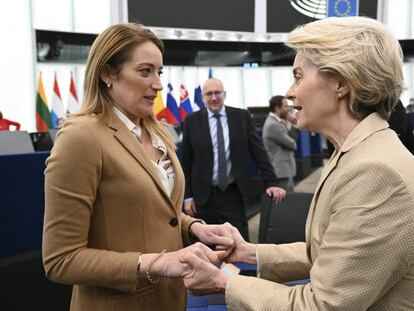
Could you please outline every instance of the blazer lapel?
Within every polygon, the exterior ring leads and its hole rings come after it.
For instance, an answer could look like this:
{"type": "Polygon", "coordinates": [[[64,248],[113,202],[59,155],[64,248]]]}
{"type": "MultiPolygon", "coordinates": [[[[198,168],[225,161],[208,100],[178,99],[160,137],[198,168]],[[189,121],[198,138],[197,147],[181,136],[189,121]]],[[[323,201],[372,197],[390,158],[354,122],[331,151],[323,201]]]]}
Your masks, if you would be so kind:
{"type": "Polygon", "coordinates": [[[311,250],[310,252],[311,244],[311,230],[314,216],[315,212],[315,208],[317,204],[322,186],[327,178],[337,165],[339,159],[341,155],[341,151],[335,153],[331,156],[331,158],[322,171],[321,176],[317,184],[316,189],[313,196],[308,215],[305,229],[306,233],[306,244],[307,254],[310,261],[311,261],[311,250]]]}
{"type": "Polygon", "coordinates": [[[172,204],[171,200],[165,191],[163,186],[157,173],[150,159],[146,156],[144,151],[138,142],[134,134],[130,132],[124,124],[111,112],[105,120],[107,124],[111,129],[115,130],[114,136],[118,141],[137,161],[142,167],[151,177],[154,181],[160,191],[168,201],[172,204]]]}
{"type": "MultiPolygon", "coordinates": [[[[212,139],[210,129],[208,113],[207,108],[203,108],[205,109],[201,112],[199,123],[200,121],[200,132],[196,134],[197,133],[193,134],[196,135],[197,139],[207,140],[207,147],[208,163],[205,163],[210,166],[205,168],[208,170],[212,172],[213,168],[213,163],[214,159],[213,150],[212,139]]],[[[197,129],[196,125],[194,128],[197,129]]],[[[193,120],[196,121],[198,120],[193,120]]]]}
{"type": "MultiPolygon", "coordinates": [[[[175,180],[173,189],[171,195],[171,200],[175,206],[178,206],[178,204],[182,198],[182,197],[184,190],[184,175],[182,171],[180,163],[176,155],[174,150],[168,150],[169,157],[171,161],[174,168],[175,176],[175,180]]],[[[180,213],[181,209],[176,212],[180,213]]]]}
{"type": "MultiPolygon", "coordinates": [[[[234,144],[237,140],[237,135],[240,135],[240,130],[237,129],[237,125],[238,123],[236,119],[236,114],[235,114],[231,112],[233,111],[226,106],[225,107],[227,118],[229,133],[229,142],[230,154],[230,158],[236,153],[234,150],[234,144]]],[[[231,158],[232,162],[233,164],[233,158],[232,160],[231,158]]]]}
{"type": "Polygon", "coordinates": [[[340,157],[359,144],[368,137],[378,131],[388,128],[388,123],[384,120],[376,113],[372,113],[358,124],[348,136],[339,151],[335,151],[331,158],[322,171],[321,176],[316,188],[311,204],[306,225],[306,242],[308,258],[311,260],[310,246],[311,240],[311,231],[315,210],[322,187],[325,181],[338,164],[340,157]]]}

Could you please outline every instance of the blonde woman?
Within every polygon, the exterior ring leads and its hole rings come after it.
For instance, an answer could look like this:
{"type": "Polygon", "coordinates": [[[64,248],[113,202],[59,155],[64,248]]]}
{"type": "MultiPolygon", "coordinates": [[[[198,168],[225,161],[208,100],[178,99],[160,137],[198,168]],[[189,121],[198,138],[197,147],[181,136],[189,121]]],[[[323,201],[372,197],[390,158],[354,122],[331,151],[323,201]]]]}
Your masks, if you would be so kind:
{"type": "Polygon", "coordinates": [[[190,272],[190,267],[179,259],[189,252],[194,253],[212,263],[218,263],[219,255],[200,243],[182,249],[184,245],[189,245],[193,237],[205,243],[232,247],[233,240],[227,226],[208,226],[197,220],[181,213],[184,189],[184,177],[171,139],[153,117],[153,106],[155,97],[162,88],[160,77],[163,66],[162,58],[163,44],[151,31],[140,25],[126,23],[111,26],[98,36],[91,49],[86,66],[83,106],[81,112],[68,120],[59,132],[45,171],[45,188],[46,198],[43,243],[43,258],[46,275],[53,281],[74,285],[70,310],[185,310],[186,291],[181,278],[190,272]]]}
{"type": "Polygon", "coordinates": [[[225,293],[228,310],[314,310],[345,311],[368,310],[414,310],[414,165],[414,158],[388,126],[387,120],[403,89],[402,52],[398,42],[385,27],[375,20],[359,17],[346,17],[316,21],[298,28],[289,34],[287,45],[297,51],[293,67],[294,82],[286,94],[298,110],[296,123],[300,128],[322,133],[334,144],[335,151],[323,170],[311,204],[306,226],[306,242],[280,245],[257,245],[245,242],[233,228],[237,248],[228,260],[257,263],[260,278],[237,276],[228,277],[214,266],[198,259],[194,254],[185,259],[197,270],[185,278],[186,285],[197,294],[217,289],[225,293]],[[283,284],[287,281],[309,278],[311,283],[289,287],[283,284]]]}

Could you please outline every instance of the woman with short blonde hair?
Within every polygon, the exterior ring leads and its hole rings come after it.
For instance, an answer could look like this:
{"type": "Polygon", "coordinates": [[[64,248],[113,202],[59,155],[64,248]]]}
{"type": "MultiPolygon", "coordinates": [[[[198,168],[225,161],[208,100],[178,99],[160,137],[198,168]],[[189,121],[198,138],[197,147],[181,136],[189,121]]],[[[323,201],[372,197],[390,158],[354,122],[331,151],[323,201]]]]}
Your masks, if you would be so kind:
{"type": "Polygon", "coordinates": [[[301,53],[318,68],[320,72],[324,72],[336,74],[348,84],[350,89],[348,104],[352,113],[362,119],[372,112],[378,112],[382,118],[387,119],[404,88],[402,67],[403,57],[401,48],[396,38],[392,36],[385,26],[378,22],[369,18],[354,17],[346,18],[333,18],[304,25],[297,28],[289,34],[286,45],[301,53]]]}
{"type": "Polygon", "coordinates": [[[306,242],[276,245],[257,245],[245,242],[234,227],[236,249],[227,260],[257,264],[260,278],[227,275],[189,253],[185,259],[197,272],[184,278],[187,288],[198,293],[207,293],[213,289],[225,292],[228,310],[263,310],[296,311],[315,310],[325,311],[386,310],[414,310],[414,158],[401,142],[386,121],[403,88],[401,49],[397,40],[377,21],[360,17],[342,17],[317,21],[301,26],[288,35],[287,45],[295,49],[296,53],[293,69],[294,81],[286,95],[298,111],[296,115],[298,128],[320,132],[334,144],[335,150],[322,172],[310,207],[306,225],[306,242]],[[309,283],[300,282],[294,287],[283,283],[299,279],[310,279],[309,283]]]}

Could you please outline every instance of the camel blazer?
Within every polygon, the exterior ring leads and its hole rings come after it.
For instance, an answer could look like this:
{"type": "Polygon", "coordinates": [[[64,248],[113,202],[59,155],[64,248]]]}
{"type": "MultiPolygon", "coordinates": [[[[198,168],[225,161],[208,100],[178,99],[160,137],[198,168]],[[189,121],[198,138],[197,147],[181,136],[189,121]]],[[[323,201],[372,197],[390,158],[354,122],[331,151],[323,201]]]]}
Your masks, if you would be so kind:
{"type": "MultiPolygon", "coordinates": [[[[273,113],[269,113],[269,114],[265,121],[263,128],[263,143],[269,156],[271,164],[273,166],[276,177],[281,178],[285,178],[294,177],[296,174],[295,152],[297,148],[295,140],[292,136],[294,136],[288,130],[276,117],[273,113]]],[[[296,130],[295,128],[291,128],[292,132],[296,130]]]]}
{"type": "Polygon", "coordinates": [[[45,171],[45,209],[43,243],[43,261],[47,277],[56,282],[70,284],[74,284],[70,310],[185,310],[186,300],[186,293],[182,280],[162,279],[155,286],[144,280],[137,280],[137,267],[139,254],[160,252],[165,248],[168,252],[181,249],[184,244],[189,244],[188,227],[193,218],[181,214],[184,186],[184,176],[174,150],[167,150],[175,171],[175,184],[170,198],[164,190],[158,175],[150,160],[146,155],[134,135],[111,111],[106,119],[97,115],[80,116],[71,118],[59,132],[45,171]]]}
{"type": "Polygon", "coordinates": [[[388,311],[393,310],[414,310],[414,158],[403,146],[394,132],[388,128],[387,122],[380,118],[378,114],[374,113],[363,120],[350,134],[339,151],[333,154],[323,171],[312,201],[306,225],[306,243],[258,246],[258,259],[261,279],[241,276],[231,277],[226,288],[226,301],[230,310],[319,310],[357,311],[364,310],[388,311]],[[309,277],[310,284],[291,287],[279,284],[286,281],[309,277]]]}

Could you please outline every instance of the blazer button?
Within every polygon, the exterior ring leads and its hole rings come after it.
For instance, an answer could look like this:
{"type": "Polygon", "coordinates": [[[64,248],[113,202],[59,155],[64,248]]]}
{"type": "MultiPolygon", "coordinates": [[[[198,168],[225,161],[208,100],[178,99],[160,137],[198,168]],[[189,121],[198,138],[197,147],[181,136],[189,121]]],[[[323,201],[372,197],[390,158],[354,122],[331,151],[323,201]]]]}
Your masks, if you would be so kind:
{"type": "Polygon", "coordinates": [[[174,227],[178,225],[178,219],[176,218],[172,218],[169,223],[170,225],[170,226],[174,227]]]}

